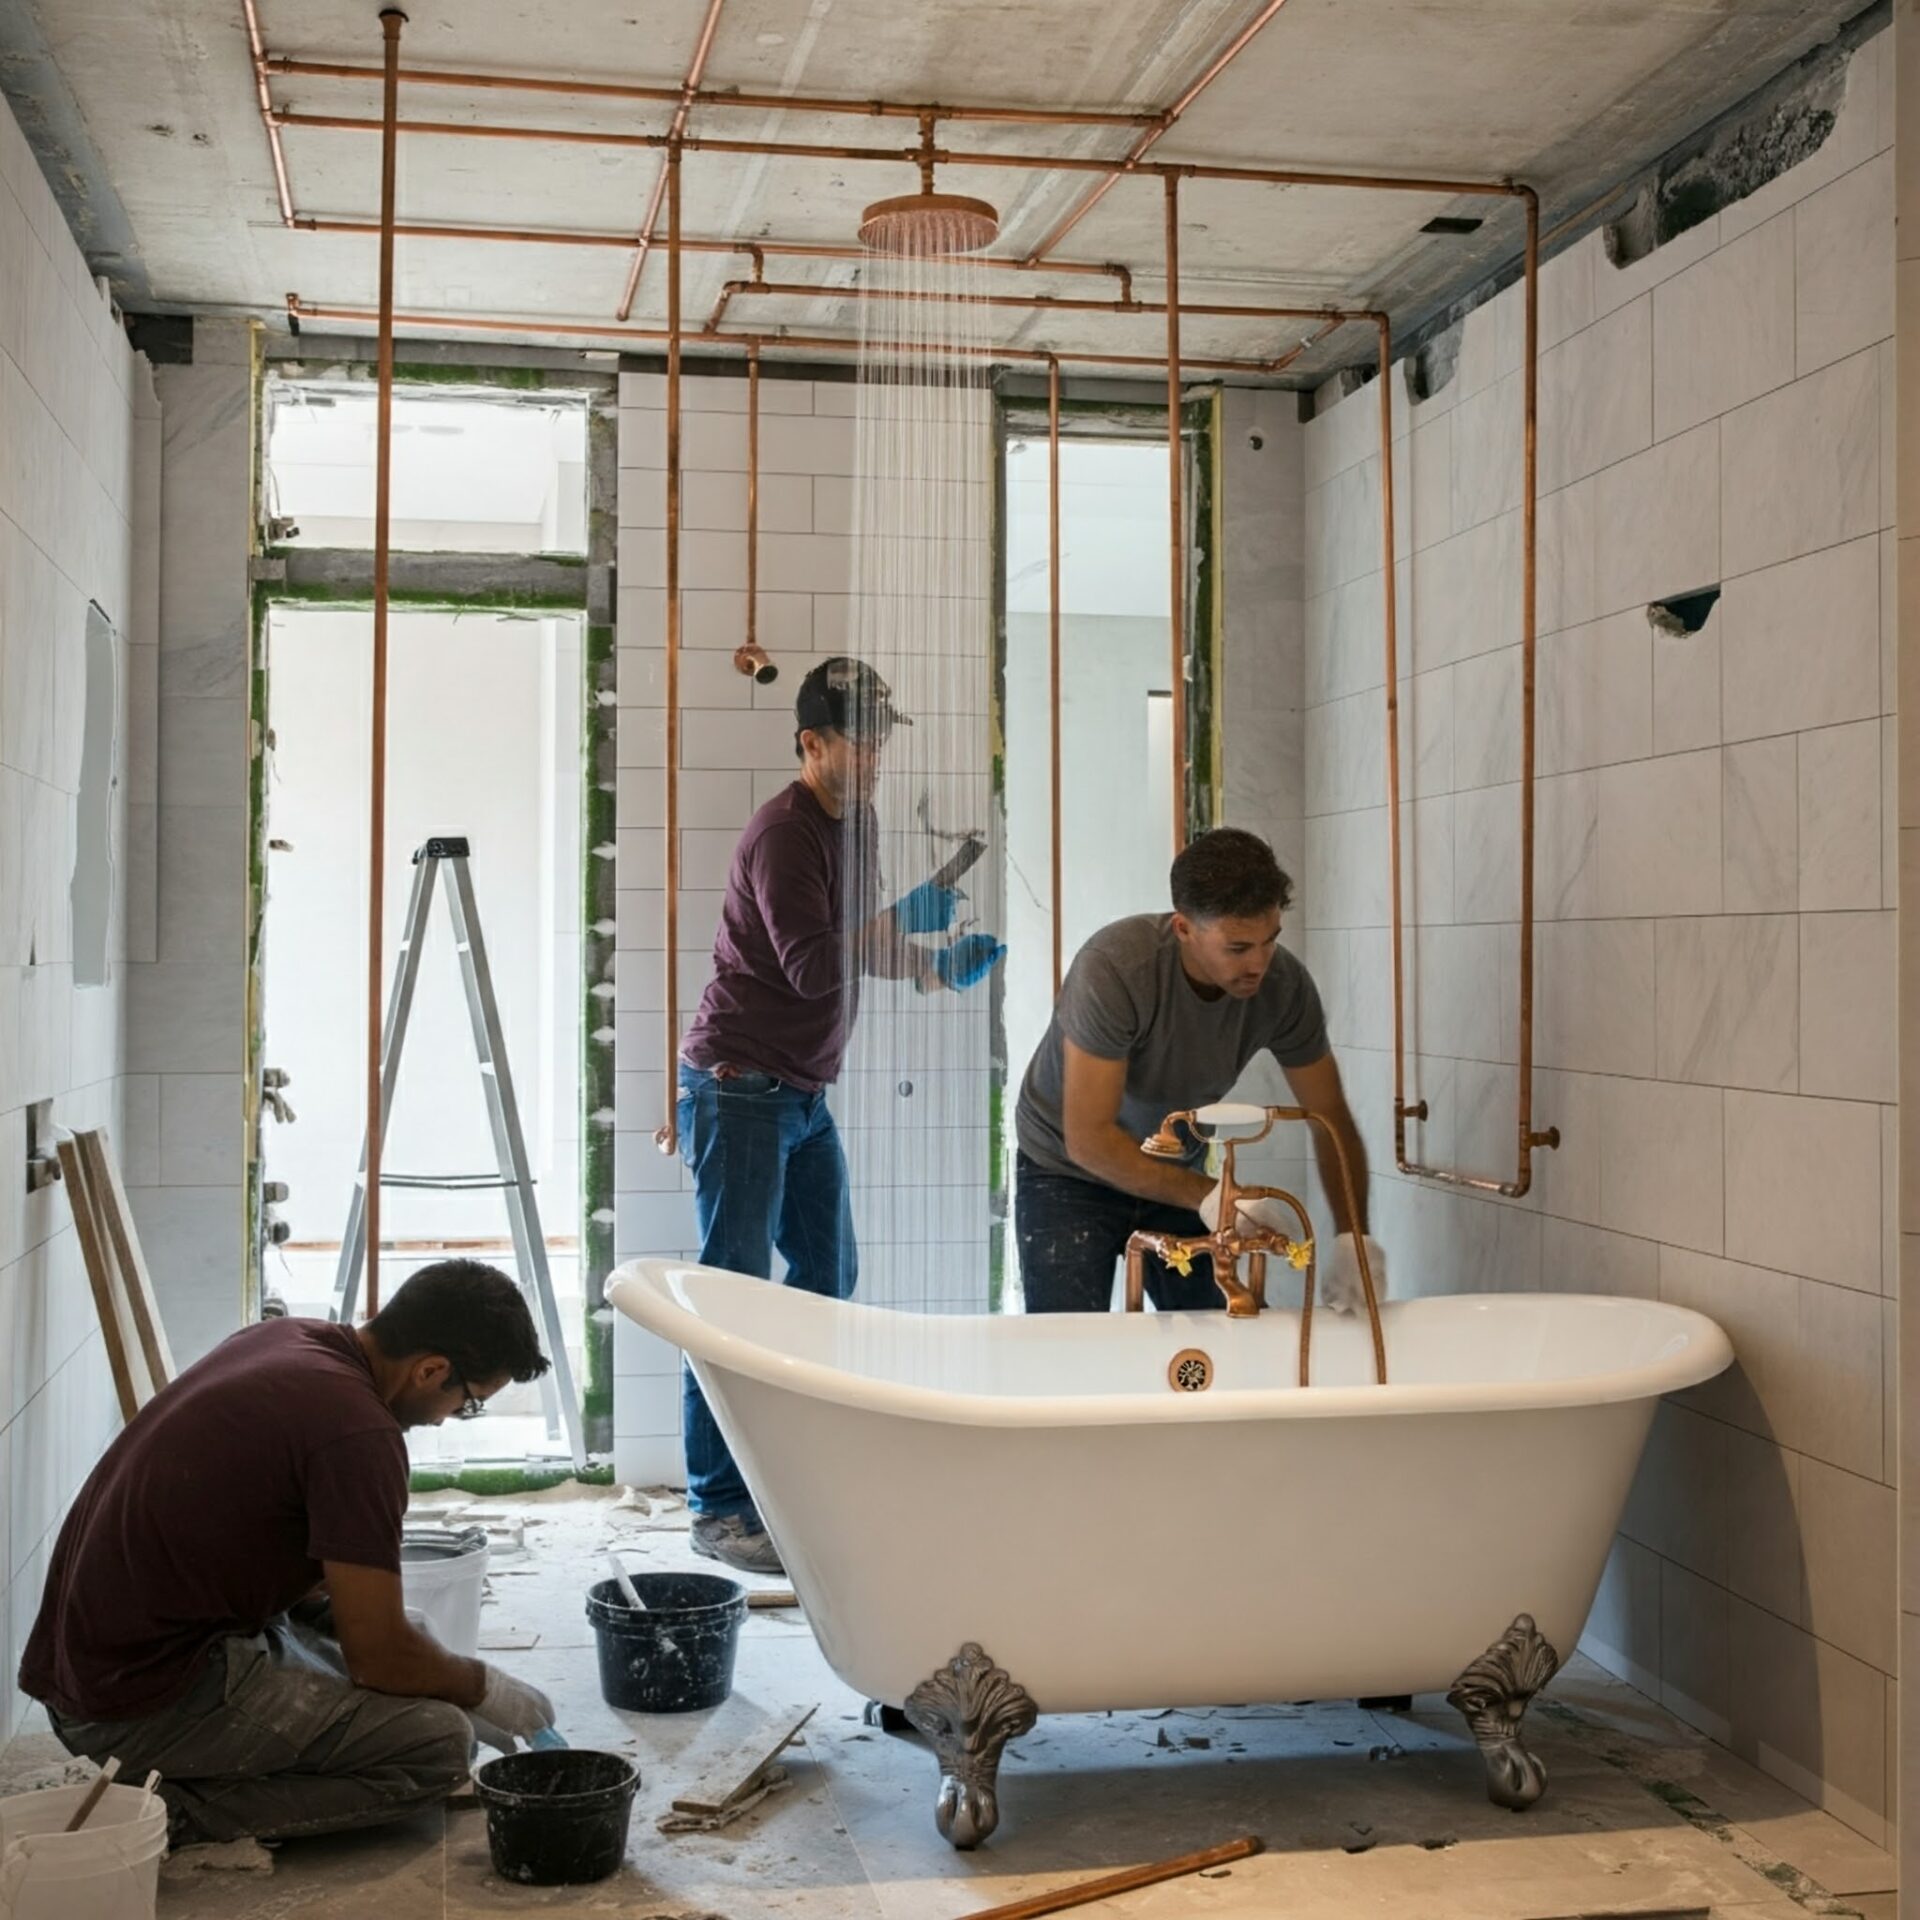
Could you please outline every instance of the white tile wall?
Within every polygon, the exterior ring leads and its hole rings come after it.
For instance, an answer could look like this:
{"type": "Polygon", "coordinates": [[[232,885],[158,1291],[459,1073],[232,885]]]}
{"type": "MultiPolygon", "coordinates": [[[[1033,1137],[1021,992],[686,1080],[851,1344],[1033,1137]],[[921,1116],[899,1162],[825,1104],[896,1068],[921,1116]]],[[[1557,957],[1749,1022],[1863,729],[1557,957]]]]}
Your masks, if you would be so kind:
{"type": "MultiPolygon", "coordinates": [[[[1335,969],[1333,1033],[1375,1164],[1377,1231],[1421,1287],[1531,1284],[1652,1294],[1708,1311],[1730,1331],[1740,1364],[1662,1416],[1590,1627],[1590,1647],[1675,1709],[1884,1841],[1895,1802],[1884,1739],[1896,1644],[1890,1387],[1895,1194],[1895,928],[1889,808],[1901,808],[1920,878],[1920,807],[1899,798],[1894,710],[1892,33],[1853,56],[1838,125],[1805,165],[1626,270],[1609,265],[1597,235],[1547,265],[1542,284],[1534,1115],[1563,1132],[1524,1204],[1497,1206],[1398,1179],[1389,1161],[1391,1074],[1386,972],[1354,965],[1359,940],[1384,941],[1379,571],[1366,524],[1379,490],[1372,387],[1306,427],[1307,731],[1313,964],[1335,969]],[[1722,597],[1697,635],[1655,633],[1649,601],[1719,584],[1722,597]],[[1488,1220],[1536,1223],[1532,1245],[1489,1231],[1488,1220]]],[[[1422,810],[1452,807],[1451,894],[1407,874],[1409,1083],[1432,1107],[1415,1150],[1483,1174],[1509,1174],[1517,935],[1519,676],[1516,543],[1504,534],[1510,450],[1495,431],[1518,352],[1510,295],[1470,315],[1454,381],[1412,413],[1410,455],[1395,471],[1413,522],[1400,568],[1402,661],[1430,710],[1403,723],[1411,847],[1422,810]],[[1497,1020],[1487,1032],[1473,969],[1498,978],[1497,1020]]]]}
{"type": "Polygon", "coordinates": [[[149,372],[99,294],[4,103],[0,108],[0,1167],[0,1521],[0,1743],[16,1728],[26,1703],[13,1686],[18,1657],[36,1615],[51,1536],[119,1419],[63,1188],[24,1194],[25,1105],[49,1097],[62,1126],[108,1126],[124,1158],[125,1010],[129,958],[149,957],[154,922],[131,911],[142,848],[134,808],[152,809],[157,501],[151,485],[159,416],[149,372]],[[97,604],[116,630],[121,703],[114,772],[120,784],[107,986],[74,988],[67,925],[88,605],[97,604]]]}

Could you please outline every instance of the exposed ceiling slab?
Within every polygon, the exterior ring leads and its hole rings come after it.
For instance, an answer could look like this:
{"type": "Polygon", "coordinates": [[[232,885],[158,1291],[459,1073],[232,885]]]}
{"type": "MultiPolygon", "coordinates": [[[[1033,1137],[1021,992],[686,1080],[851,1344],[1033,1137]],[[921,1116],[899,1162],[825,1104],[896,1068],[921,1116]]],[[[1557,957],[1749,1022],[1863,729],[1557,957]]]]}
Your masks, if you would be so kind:
{"type": "MultiPolygon", "coordinates": [[[[1586,204],[1828,40],[1859,10],[1847,0],[1289,0],[1158,144],[1151,159],[1529,182],[1539,190],[1548,222],[1586,204]]],[[[242,11],[232,0],[5,0],[30,20],[128,232],[124,246],[99,249],[129,303],[164,310],[252,311],[283,322],[289,292],[325,306],[370,307],[377,296],[373,238],[284,227],[242,11]]],[[[1043,0],[955,0],[903,10],[892,0],[723,0],[704,84],[736,91],[1061,109],[1162,110],[1259,14],[1256,0],[1112,0],[1096,9],[1043,0]]],[[[1518,253],[1523,224],[1516,202],[1193,180],[1182,183],[1182,288],[1187,301],[1386,307],[1398,326],[1421,319],[1518,253]],[[1425,238],[1419,228],[1445,212],[1484,220],[1472,236],[1425,238]]],[[[409,66],[678,86],[693,56],[708,0],[414,0],[402,45],[409,66]]],[[[663,155],[627,145],[408,135],[399,148],[400,217],[422,223],[632,234],[653,197],[663,155]]],[[[556,322],[614,323],[634,255],[628,248],[401,238],[396,297],[403,311],[527,316],[529,339],[556,322]]],[[[684,167],[688,235],[850,245],[866,203],[917,184],[910,164],[690,151],[684,167]]],[[[665,133],[671,107],[488,88],[406,86],[402,118],[628,135],[665,133]]],[[[281,134],[297,215],[368,220],[378,212],[378,136],[295,124],[281,134]]],[[[958,165],[941,169],[941,187],[990,199],[1001,211],[1000,254],[1025,256],[1058,226],[1098,176],[1061,170],[958,165]]],[[[1061,258],[1128,265],[1144,300],[1162,294],[1163,191],[1156,177],[1119,183],[1056,249],[1061,258]]],[[[270,54],[375,67],[382,37],[370,0],[256,0],[270,54]]],[[[700,107],[693,134],[906,150],[918,136],[912,119],[700,107]]],[[[1085,315],[997,309],[995,337],[1024,348],[1158,354],[1165,338],[1159,317],[1085,315]]],[[[850,329],[855,261],[790,260],[767,276],[841,288],[832,300],[736,301],[727,325],[827,333],[850,329]]],[[[943,122],[939,143],[967,154],[1120,158],[1128,129],[943,122]]],[[[296,115],[377,117],[380,90],[368,80],[275,74],[274,105],[296,115]]],[[[1195,352],[1265,360],[1300,337],[1296,322],[1191,321],[1184,331],[1195,352]]],[[[744,255],[686,255],[685,314],[697,326],[747,265],[744,255]]],[[[1364,330],[1351,327],[1301,359],[1291,378],[1314,380],[1367,354],[1364,330]]],[[[631,322],[657,330],[665,321],[665,265],[657,250],[640,281],[631,322]]],[[[1005,275],[1018,290],[1104,297],[1107,283],[1079,276],[1005,275]]],[[[8,92],[47,83],[8,66],[8,92]]]]}

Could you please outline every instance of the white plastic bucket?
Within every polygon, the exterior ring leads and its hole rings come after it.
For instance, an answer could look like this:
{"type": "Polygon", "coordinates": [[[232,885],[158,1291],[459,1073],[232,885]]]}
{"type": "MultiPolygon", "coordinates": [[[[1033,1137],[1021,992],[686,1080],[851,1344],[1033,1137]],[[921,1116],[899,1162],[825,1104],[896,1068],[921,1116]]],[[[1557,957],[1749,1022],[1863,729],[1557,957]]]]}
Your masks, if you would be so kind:
{"type": "Polygon", "coordinates": [[[111,1785],[79,1833],[62,1832],[90,1789],[83,1784],[0,1799],[0,1920],[154,1920],[160,1860],[166,1851],[168,1813],[157,1792],[150,1798],[138,1787],[111,1785]]]}
{"type": "Polygon", "coordinates": [[[407,1528],[403,1534],[402,1571],[404,1607],[423,1617],[431,1634],[449,1651],[470,1658],[477,1654],[483,1586],[488,1566],[488,1548],[485,1534],[478,1526],[456,1530],[441,1528],[407,1528]]]}

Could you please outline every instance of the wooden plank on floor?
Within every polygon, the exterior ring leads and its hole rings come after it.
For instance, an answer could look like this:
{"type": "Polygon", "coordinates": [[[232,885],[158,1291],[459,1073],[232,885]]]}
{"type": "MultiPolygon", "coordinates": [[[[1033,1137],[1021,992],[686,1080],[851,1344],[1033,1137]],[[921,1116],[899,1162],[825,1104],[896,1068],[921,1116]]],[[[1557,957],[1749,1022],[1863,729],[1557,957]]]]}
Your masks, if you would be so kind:
{"type": "Polygon", "coordinates": [[[66,1139],[58,1144],[58,1157],[107,1354],[114,1386],[124,1422],[133,1420],[141,1405],[126,1344],[119,1295],[103,1222],[84,1159],[74,1139],[66,1139]]]}
{"type": "Polygon", "coordinates": [[[125,1190],[103,1129],[78,1132],[74,1137],[87,1170],[89,1183],[105,1225],[107,1243],[117,1265],[119,1282],[153,1393],[171,1382],[175,1368],[146,1263],[138,1243],[125,1190]]]}
{"type": "Polygon", "coordinates": [[[671,1801],[675,1812],[715,1815],[752,1790],[818,1710],[817,1704],[789,1705],[770,1714],[737,1694],[718,1710],[681,1762],[692,1784],[671,1801]]]}

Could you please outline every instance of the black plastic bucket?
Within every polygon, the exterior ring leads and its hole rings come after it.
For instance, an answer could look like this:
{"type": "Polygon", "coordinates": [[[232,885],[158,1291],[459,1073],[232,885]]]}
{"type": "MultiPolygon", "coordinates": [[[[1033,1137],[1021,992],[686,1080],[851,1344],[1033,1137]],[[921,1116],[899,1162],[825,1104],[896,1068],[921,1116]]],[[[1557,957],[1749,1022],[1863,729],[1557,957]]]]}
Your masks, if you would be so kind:
{"type": "Polygon", "coordinates": [[[473,1774],[476,1795],[486,1814],[489,1846],[495,1872],[503,1879],[530,1885],[582,1884],[602,1880],[616,1871],[624,1857],[632,1804],[640,1780],[637,1768],[621,1755],[598,1751],[557,1749],[516,1752],[488,1761],[473,1774]]]}
{"type": "Polygon", "coordinates": [[[603,1698],[615,1708],[660,1713],[691,1711],[719,1705],[731,1692],[739,1635],[748,1610],[744,1589],[732,1580],[705,1574],[636,1573],[629,1577],[644,1606],[638,1613],[627,1604],[613,1579],[598,1582],[589,1589],[585,1613],[596,1631],[603,1698]]]}

